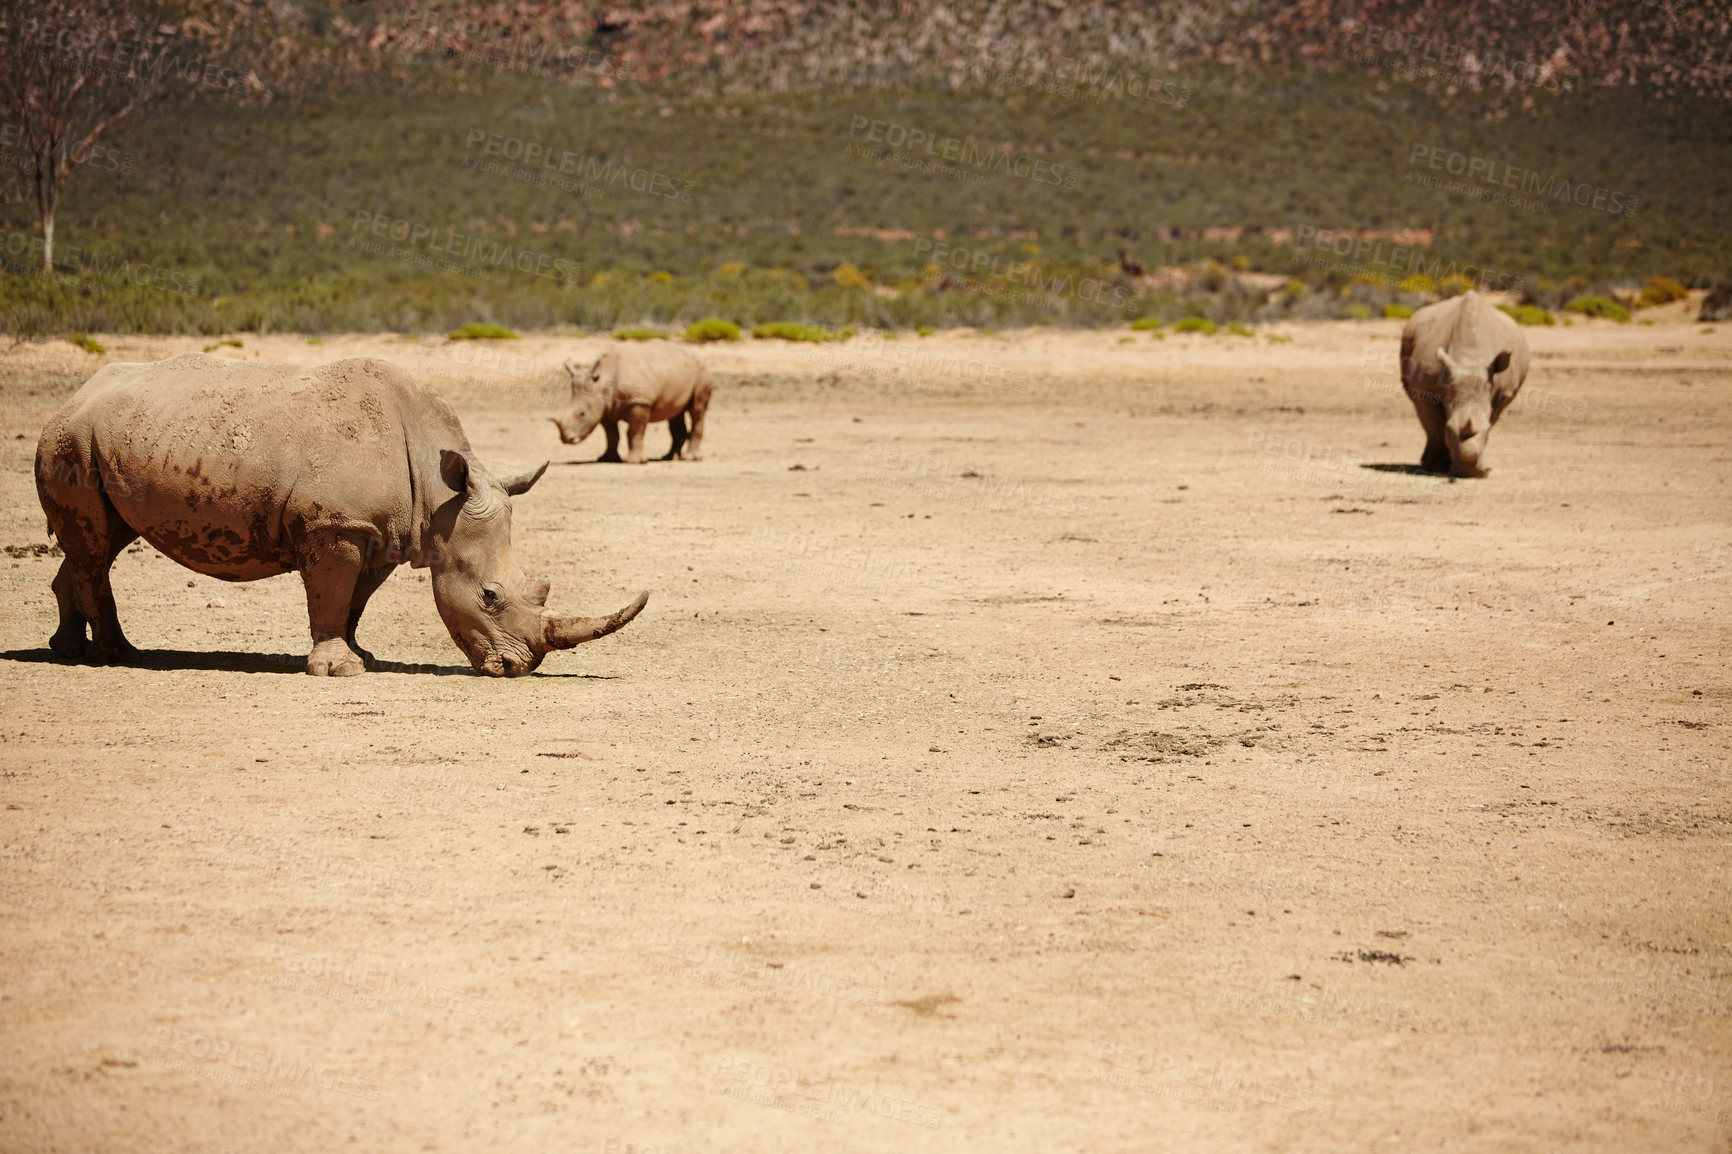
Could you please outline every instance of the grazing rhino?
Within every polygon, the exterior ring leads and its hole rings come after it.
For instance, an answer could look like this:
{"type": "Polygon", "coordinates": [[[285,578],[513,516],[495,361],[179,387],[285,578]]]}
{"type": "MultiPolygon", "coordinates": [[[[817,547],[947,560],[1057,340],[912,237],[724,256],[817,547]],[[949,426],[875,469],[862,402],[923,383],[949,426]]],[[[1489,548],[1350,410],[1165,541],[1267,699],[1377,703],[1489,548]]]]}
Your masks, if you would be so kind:
{"type": "Polygon", "coordinates": [[[1421,461],[1423,469],[1464,477],[1484,477],[1488,471],[1480,464],[1491,428],[1519,392],[1529,368],[1527,340],[1514,320],[1471,290],[1455,298],[1425,306],[1412,315],[1401,334],[1400,361],[1402,381],[1428,437],[1421,461]]]}
{"type": "Polygon", "coordinates": [[[598,461],[620,462],[618,421],[624,419],[628,426],[625,463],[645,464],[644,433],[649,422],[667,420],[673,446],[662,459],[701,460],[704,422],[713,387],[710,371],[699,359],[678,348],[629,346],[608,349],[586,370],[568,359],[564,366],[571,378],[571,408],[566,414],[552,418],[565,444],[578,444],[599,424],[603,426],[607,448],[598,461]],[[688,410],[692,416],[689,440],[684,418],[688,410]]]}
{"type": "Polygon", "coordinates": [[[372,657],[356,644],[355,630],[369,598],[399,563],[430,569],[435,604],[453,639],[476,669],[495,675],[527,675],[550,650],[568,648],[619,629],[641,611],[648,594],[608,618],[569,617],[545,609],[549,580],[526,577],[511,552],[511,496],[527,491],[547,468],[496,480],[475,457],[457,417],[444,401],[389,362],[351,358],[309,369],[188,354],[153,364],[113,364],[96,373],[49,422],[39,440],[35,468],[39,499],[66,557],[53,582],[61,617],[50,646],[64,656],[108,664],[137,656],[122,633],[109,580],[111,561],[139,535],[186,568],[228,581],[250,581],[295,570],[305,585],[313,643],[306,670],[311,675],[361,674],[372,657]]]}

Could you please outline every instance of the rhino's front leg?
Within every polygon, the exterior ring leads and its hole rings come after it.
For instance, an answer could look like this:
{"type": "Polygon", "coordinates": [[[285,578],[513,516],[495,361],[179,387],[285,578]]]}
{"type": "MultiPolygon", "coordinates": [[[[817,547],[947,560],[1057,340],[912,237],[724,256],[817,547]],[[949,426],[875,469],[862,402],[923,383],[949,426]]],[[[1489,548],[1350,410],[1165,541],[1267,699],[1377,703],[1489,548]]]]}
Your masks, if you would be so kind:
{"type": "Polygon", "coordinates": [[[351,602],[344,639],[351,650],[360,657],[369,669],[374,665],[374,655],[360,646],[356,638],[356,630],[369,598],[378,589],[394,570],[394,564],[381,567],[363,569],[358,576],[351,602]]]}
{"type": "Polygon", "coordinates": [[[622,459],[619,452],[619,445],[620,435],[617,420],[611,417],[607,417],[601,422],[606,440],[606,448],[602,456],[598,458],[599,462],[619,463],[622,459]]]}
{"type": "Polygon", "coordinates": [[[307,673],[314,676],[345,676],[363,673],[366,668],[363,658],[352,650],[347,639],[351,632],[350,618],[362,572],[363,546],[352,535],[336,531],[322,531],[309,540],[303,552],[301,573],[307,596],[310,627],[314,645],[307,662],[307,673]]]}
{"type": "Polygon", "coordinates": [[[647,462],[645,447],[645,436],[649,420],[650,408],[646,405],[635,405],[627,413],[627,450],[624,458],[627,463],[642,464],[647,462]]]}
{"type": "Polygon", "coordinates": [[[1450,471],[1451,459],[1445,440],[1446,413],[1441,405],[1423,396],[1414,396],[1409,393],[1427,438],[1420,463],[1422,468],[1429,472],[1446,473],[1450,471]]]}

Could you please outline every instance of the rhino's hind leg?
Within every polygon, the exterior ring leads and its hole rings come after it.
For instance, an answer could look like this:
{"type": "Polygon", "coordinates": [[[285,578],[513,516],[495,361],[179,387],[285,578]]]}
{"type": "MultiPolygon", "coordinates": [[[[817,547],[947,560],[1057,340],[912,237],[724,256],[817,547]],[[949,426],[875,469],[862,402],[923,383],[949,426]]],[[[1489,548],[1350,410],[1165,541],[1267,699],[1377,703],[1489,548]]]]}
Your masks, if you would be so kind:
{"type": "Polygon", "coordinates": [[[350,607],[344,639],[351,651],[361,658],[367,668],[372,668],[375,660],[374,655],[360,646],[356,639],[356,629],[370,597],[394,571],[395,565],[363,569],[357,577],[350,607]]]}
{"type": "Polygon", "coordinates": [[[49,643],[52,650],[65,657],[103,665],[136,659],[138,652],[123,635],[108,574],[114,558],[138,535],[121,517],[100,486],[65,484],[39,487],[51,529],[65,556],[53,583],[61,620],[49,643]]]}
{"type": "Polygon", "coordinates": [[[672,439],[672,445],[669,451],[660,459],[668,461],[679,459],[681,455],[681,451],[688,438],[685,421],[685,414],[682,412],[677,414],[667,422],[672,439]]]}
{"type": "Polygon", "coordinates": [[[310,627],[314,646],[307,662],[307,673],[314,676],[346,676],[366,672],[365,661],[347,643],[352,630],[351,616],[358,620],[354,607],[362,576],[363,547],[353,534],[328,530],[318,533],[306,543],[301,564],[301,573],[307,596],[310,627]]]}
{"type": "Polygon", "coordinates": [[[682,459],[690,461],[701,461],[705,418],[713,386],[706,371],[694,392],[689,411],[691,415],[691,429],[689,441],[684,448],[682,459]]]}

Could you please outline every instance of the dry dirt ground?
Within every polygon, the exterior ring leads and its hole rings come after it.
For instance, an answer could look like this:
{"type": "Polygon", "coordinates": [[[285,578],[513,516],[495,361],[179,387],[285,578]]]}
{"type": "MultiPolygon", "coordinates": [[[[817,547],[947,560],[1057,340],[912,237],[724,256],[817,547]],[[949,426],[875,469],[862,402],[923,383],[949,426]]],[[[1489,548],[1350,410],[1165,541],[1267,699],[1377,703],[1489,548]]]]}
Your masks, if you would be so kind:
{"type": "Polygon", "coordinates": [[[154,360],[204,341],[104,337],[106,359],[53,341],[2,357],[0,713],[0,1147],[8,1151],[1725,1151],[1732,1147],[1732,813],[1726,654],[1732,607],[1732,324],[1707,332],[1674,306],[1654,323],[1528,330],[1537,355],[1525,394],[1493,434],[1485,481],[1413,476],[1421,432],[1395,381],[1396,321],[1277,327],[1286,341],[1084,333],[949,334],[816,348],[750,343],[702,350],[719,375],[706,461],[605,467],[553,437],[559,358],[594,355],[598,338],[543,333],[477,357],[476,348],[387,337],[252,337],[223,354],[303,363],[373,352],[421,371],[456,404],[479,451],[501,469],[555,463],[517,507],[516,551],[563,608],[601,613],[648,587],[650,608],[620,635],[550,658],[533,679],[472,675],[438,621],[424,573],[400,570],[376,597],[359,633],[385,671],[333,680],[306,678],[307,623],[297,578],[230,586],[186,572],[142,545],[118,559],[113,582],[140,668],[76,668],[49,655],[54,567],[27,468],[43,420],[102,360],[154,360]]]}

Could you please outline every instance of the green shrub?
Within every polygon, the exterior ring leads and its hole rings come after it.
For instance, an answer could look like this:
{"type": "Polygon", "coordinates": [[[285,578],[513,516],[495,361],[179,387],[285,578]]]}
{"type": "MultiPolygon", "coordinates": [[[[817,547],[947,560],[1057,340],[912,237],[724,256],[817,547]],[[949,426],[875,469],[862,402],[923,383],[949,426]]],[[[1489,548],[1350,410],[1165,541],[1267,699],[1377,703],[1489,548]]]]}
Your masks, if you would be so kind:
{"type": "Polygon", "coordinates": [[[718,267],[715,271],[715,276],[722,280],[731,280],[739,278],[746,270],[745,263],[738,261],[728,261],[718,267]]]}
{"type": "Polygon", "coordinates": [[[85,333],[75,333],[70,338],[70,342],[88,353],[99,355],[106,353],[106,348],[85,333]]]}
{"type": "Polygon", "coordinates": [[[219,348],[226,347],[240,348],[244,347],[241,340],[229,338],[217,341],[211,344],[204,346],[203,351],[209,353],[219,348]]]}
{"type": "Polygon", "coordinates": [[[795,322],[767,322],[753,326],[751,332],[754,339],[777,339],[815,343],[822,343],[838,339],[831,331],[821,326],[811,325],[795,322]]]}
{"type": "Polygon", "coordinates": [[[1159,330],[1162,326],[1162,322],[1156,317],[1141,317],[1131,322],[1129,326],[1132,331],[1148,331],[1159,330]]]}
{"type": "Polygon", "coordinates": [[[1404,292],[1427,293],[1437,292],[1438,287],[1437,282],[1428,276],[1421,274],[1414,274],[1402,280],[1396,285],[1397,289],[1404,292]]]}
{"type": "Polygon", "coordinates": [[[832,275],[835,284],[841,287],[865,289],[869,287],[869,280],[853,263],[843,263],[835,269],[832,275]]]}
{"type": "Polygon", "coordinates": [[[1293,337],[1277,334],[1269,334],[1266,338],[1270,344],[1285,343],[1292,343],[1293,337]]]}
{"type": "Polygon", "coordinates": [[[1174,332],[1199,332],[1205,335],[1215,335],[1219,330],[1219,326],[1206,318],[1194,316],[1187,316],[1174,324],[1174,332]]]}
{"type": "Polygon", "coordinates": [[[923,338],[932,335],[936,330],[931,326],[923,326],[916,328],[917,336],[923,338]]]}
{"type": "Polygon", "coordinates": [[[501,325],[490,323],[471,322],[464,324],[448,334],[450,340],[507,339],[521,339],[518,333],[501,325]]]}
{"type": "Polygon", "coordinates": [[[306,343],[311,346],[318,346],[324,343],[323,338],[315,336],[307,338],[306,343]]]}
{"type": "Polygon", "coordinates": [[[1415,310],[1411,307],[1398,304],[1386,304],[1383,309],[1383,316],[1388,319],[1406,319],[1412,316],[1415,310]]]}
{"type": "Polygon", "coordinates": [[[740,338],[740,329],[737,324],[717,317],[709,317],[692,323],[686,330],[686,341],[697,343],[725,340],[737,342],[740,338]]]}
{"type": "Polygon", "coordinates": [[[1608,319],[1621,323],[1627,323],[1631,319],[1629,311],[1616,302],[1604,297],[1584,294],[1570,301],[1564,307],[1569,311],[1583,315],[1608,319]]]}
{"type": "Polygon", "coordinates": [[[1369,307],[1363,304],[1356,303],[1347,305],[1344,311],[1349,317],[1360,320],[1369,320],[1371,316],[1369,307]]]}
{"type": "Polygon", "coordinates": [[[1241,323],[1237,322],[1232,322],[1227,325],[1227,331],[1231,334],[1246,337],[1254,337],[1253,330],[1241,323]]]}
{"type": "Polygon", "coordinates": [[[667,334],[658,330],[640,327],[634,327],[614,331],[611,335],[613,339],[638,341],[667,339],[667,334]]]}
{"type": "Polygon", "coordinates": [[[1644,308],[1687,299],[1688,293],[1683,284],[1672,278],[1656,276],[1648,281],[1636,302],[1636,308],[1644,308]]]}
{"type": "Polygon", "coordinates": [[[1118,339],[1118,343],[1125,344],[1135,344],[1135,337],[1126,336],[1118,339]]]}
{"type": "Polygon", "coordinates": [[[1551,313],[1541,306],[1533,305],[1504,306],[1500,304],[1499,310],[1512,317],[1521,326],[1550,326],[1555,324],[1555,319],[1551,313]]]}

